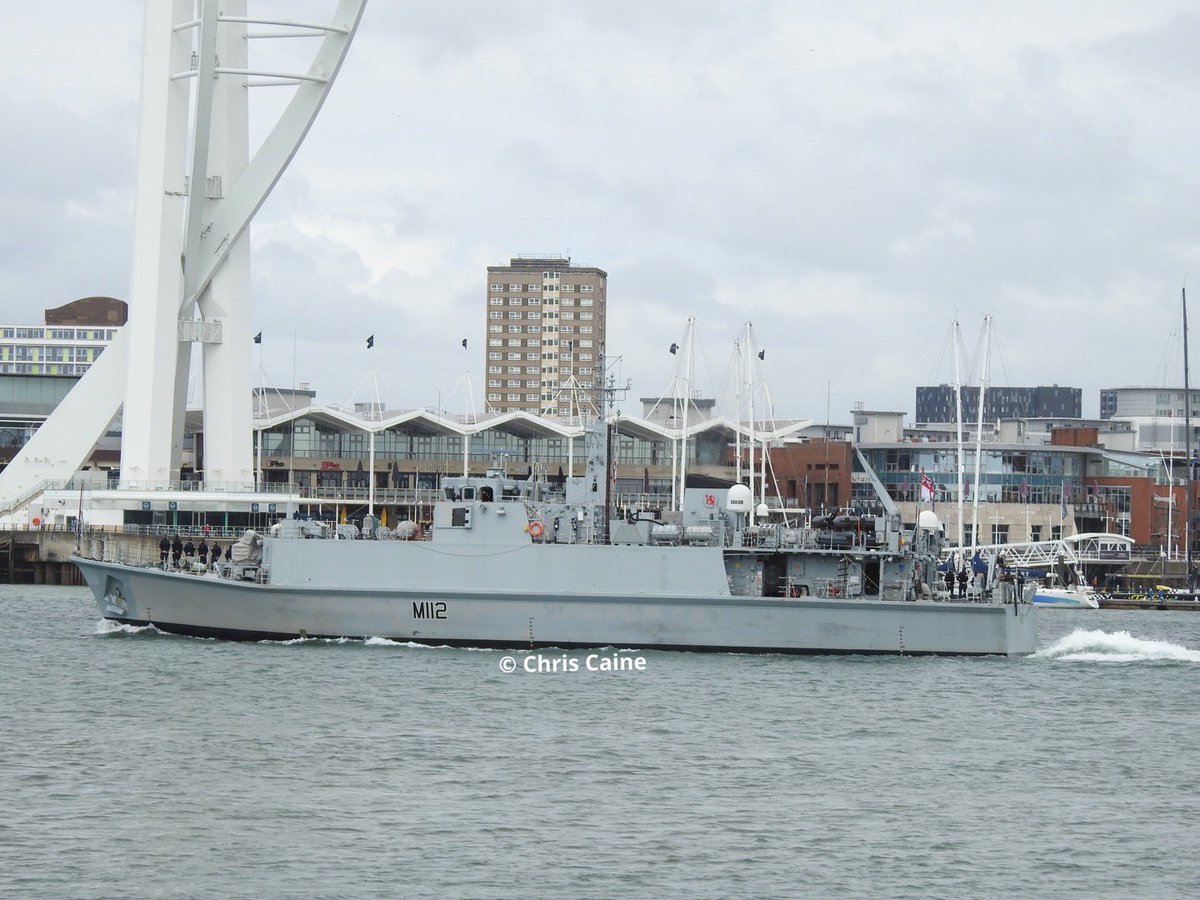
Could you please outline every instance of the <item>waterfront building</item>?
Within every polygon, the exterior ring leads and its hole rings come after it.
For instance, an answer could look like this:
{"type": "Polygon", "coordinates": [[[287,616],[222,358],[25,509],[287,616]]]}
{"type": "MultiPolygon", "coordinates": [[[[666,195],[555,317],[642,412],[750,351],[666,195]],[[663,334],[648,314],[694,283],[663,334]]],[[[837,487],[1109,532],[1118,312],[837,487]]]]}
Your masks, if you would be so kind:
{"type": "MultiPolygon", "coordinates": [[[[0,325],[0,470],[17,454],[109,344],[127,317],[127,305],[122,301],[107,297],[88,297],[44,311],[42,325],[0,325]]],[[[119,457],[119,432],[115,423],[92,449],[81,467],[82,471],[108,472],[117,470],[119,457]]]]}
{"type": "Polygon", "coordinates": [[[572,265],[569,257],[561,256],[513,257],[508,265],[487,267],[484,363],[487,409],[497,413],[522,412],[565,420],[596,415],[601,408],[600,393],[603,383],[607,301],[607,273],[599,268],[572,265]]]}
{"type": "MultiPolygon", "coordinates": [[[[997,544],[1051,540],[1080,533],[1105,532],[1126,535],[1139,544],[1159,546],[1172,555],[1182,552],[1187,532],[1185,482],[1180,462],[1166,455],[1128,450],[1128,428],[1101,429],[1096,423],[1062,421],[1048,429],[1042,420],[1013,421],[986,430],[980,448],[977,478],[975,443],[969,435],[963,446],[963,483],[959,485],[958,447],[951,430],[904,429],[901,440],[865,442],[856,445],[908,522],[915,522],[919,510],[933,508],[953,541],[959,534],[958,505],[961,491],[963,507],[962,531],[965,543],[997,544]],[[972,507],[979,500],[978,536],[972,534],[972,507]]],[[[850,485],[855,497],[868,494],[870,485],[860,478],[850,485]]],[[[1194,540],[1197,530],[1195,521],[1190,531],[1194,540]]]]}
{"type": "Polygon", "coordinates": [[[127,305],[122,301],[106,297],[92,297],[81,299],[57,308],[45,310],[43,325],[0,325],[0,375],[50,376],[77,379],[86,372],[116,335],[117,329],[126,322],[127,305]]]}
{"type": "MultiPolygon", "coordinates": [[[[1183,388],[1147,387],[1120,387],[1100,390],[1100,416],[1103,421],[1126,421],[1134,436],[1134,446],[1140,450],[1179,453],[1184,452],[1187,442],[1185,431],[1185,393],[1183,388]]],[[[1200,388],[1190,390],[1190,413],[1192,421],[1191,447],[1200,447],[1200,388]]]]}
{"type": "MultiPolygon", "coordinates": [[[[581,424],[523,413],[507,413],[480,418],[440,416],[425,410],[395,412],[373,409],[352,411],[331,407],[308,405],[269,414],[255,421],[262,470],[258,484],[221,486],[222,497],[197,492],[204,485],[198,480],[139,486],[154,493],[140,496],[115,490],[93,492],[90,524],[265,528],[282,516],[289,497],[298,513],[317,517],[361,519],[374,501],[374,514],[387,523],[407,519],[424,522],[445,478],[502,468],[515,478],[540,478],[555,484],[585,471],[590,431],[581,424]]],[[[683,429],[634,417],[617,416],[610,436],[614,511],[636,509],[662,516],[670,512],[683,429]]],[[[735,444],[747,442],[747,429],[717,416],[687,425],[684,458],[688,472],[732,481],[736,473],[735,444]]],[[[67,525],[72,511],[44,504],[38,514],[53,525],[67,525]]],[[[810,423],[804,419],[767,434],[767,441],[777,443],[803,430],[810,423]]],[[[203,475],[203,436],[197,427],[195,457],[196,475],[203,475]]],[[[49,494],[52,503],[67,498],[49,494]]]]}
{"type": "MultiPolygon", "coordinates": [[[[988,386],[985,396],[983,420],[990,421],[1008,418],[1048,417],[1080,418],[1082,412],[1082,389],[1052,385],[1033,387],[988,386]]],[[[914,419],[918,423],[952,423],[956,421],[956,401],[954,385],[942,384],[935,386],[918,386],[916,390],[914,419]]],[[[975,423],[978,417],[979,385],[963,385],[961,389],[963,423],[975,423]]]]}

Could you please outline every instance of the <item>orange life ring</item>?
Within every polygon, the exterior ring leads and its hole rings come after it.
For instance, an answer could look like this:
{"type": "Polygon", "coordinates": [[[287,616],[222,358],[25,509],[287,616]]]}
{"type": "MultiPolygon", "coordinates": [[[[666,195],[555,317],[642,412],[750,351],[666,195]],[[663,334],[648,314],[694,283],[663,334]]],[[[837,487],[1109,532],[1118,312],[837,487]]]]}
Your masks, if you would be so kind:
{"type": "Polygon", "coordinates": [[[531,521],[527,529],[532,539],[538,539],[542,537],[544,530],[542,523],[539,521],[531,521]]]}

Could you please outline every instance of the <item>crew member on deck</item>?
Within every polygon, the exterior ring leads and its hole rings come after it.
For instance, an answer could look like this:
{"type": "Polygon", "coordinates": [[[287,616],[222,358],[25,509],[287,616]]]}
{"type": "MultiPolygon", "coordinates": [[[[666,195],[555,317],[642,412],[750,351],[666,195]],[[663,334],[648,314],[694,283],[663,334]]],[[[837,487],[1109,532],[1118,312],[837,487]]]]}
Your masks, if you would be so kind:
{"type": "Polygon", "coordinates": [[[221,545],[216,541],[214,541],[211,547],[211,551],[212,567],[215,571],[219,571],[219,565],[221,557],[221,545]]]}
{"type": "Polygon", "coordinates": [[[170,555],[171,545],[170,539],[165,534],[160,541],[159,545],[160,551],[160,560],[161,566],[165,569],[167,566],[169,555],[170,555]]]}
{"type": "Polygon", "coordinates": [[[965,567],[958,569],[957,578],[959,589],[959,595],[960,599],[965,599],[967,595],[968,575],[965,567]]]}
{"type": "Polygon", "coordinates": [[[207,568],[209,552],[209,547],[206,540],[203,537],[197,549],[198,560],[201,566],[207,568]]]}
{"type": "Polygon", "coordinates": [[[195,549],[193,544],[189,539],[184,546],[184,557],[187,568],[190,568],[194,558],[195,549]]]}
{"type": "Polygon", "coordinates": [[[952,600],[955,596],[955,576],[953,570],[948,568],[945,573],[944,578],[945,583],[948,594],[952,600]]]}
{"type": "Polygon", "coordinates": [[[175,568],[179,568],[180,560],[184,548],[183,543],[178,534],[174,534],[174,539],[171,545],[172,561],[175,568]]]}

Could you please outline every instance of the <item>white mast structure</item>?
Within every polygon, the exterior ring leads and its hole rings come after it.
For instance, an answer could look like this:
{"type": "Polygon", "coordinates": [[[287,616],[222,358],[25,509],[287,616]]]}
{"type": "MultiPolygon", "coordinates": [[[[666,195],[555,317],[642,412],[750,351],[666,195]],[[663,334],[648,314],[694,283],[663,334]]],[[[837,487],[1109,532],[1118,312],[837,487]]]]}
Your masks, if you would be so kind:
{"type": "Polygon", "coordinates": [[[682,510],[686,480],[687,460],[687,434],[689,408],[692,402],[691,393],[691,383],[693,376],[694,352],[694,316],[689,316],[685,335],[683,369],[683,407],[680,437],[677,510],[682,510]]]}
{"type": "Polygon", "coordinates": [[[741,341],[734,339],[734,368],[736,389],[735,398],[735,481],[740,484],[742,477],[742,461],[741,457],[742,439],[742,382],[741,377],[742,365],[742,350],[741,341]]]}
{"type": "MultiPolygon", "coordinates": [[[[962,412],[962,392],[959,349],[961,339],[959,321],[955,318],[952,324],[952,334],[954,361],[954,384],[956,409],[958,498],[957,502],[958,522],[958,545],[960,554],[964,546],[964,507],[965,467],[962,412]]],[[[975,484],[978,486],[978,477],[975,484]]]]}
{"type": "Polygon", "coordinates": [[[749,458],[748,462],[749,484],[752,500],[748,518],[749,525],[754,525],[756,520],[756,505],[753,501],[755,494],[755,472],[754,461],[755,439],[755,415],[754,392],[752,368],[753,352],[751,344],[752,338],[752,324],[747,320],[746,327],[746,378],[748,402],[748,438],[749,458]]]}
{"type": "MultiPolygon", "coordinates": [[[[759,493],[757,499],[757,508],[752,510],[752,515],[764,516],[768,514],[766,498],[767,470],[769,459],[768,447],[772,435],[777,434],[778,424],[775,418],[772,398],[765,372],[765,350],[757,347],[751,321],[746,322],[746,350],[748,385],[748,392],[751,399],[751,427],[755,429],[753,399],[758,390],[762,390],[762,405],[764,418],[763,429],[752,431],[751,448],[753,448],[753,438],[756,434],[760,436],[758,471],[759,493]],[[754,375],[756,358],[760,363],[757,382],[754,375]]],[[[750,468],[753,478],[753,456],[750,468]]],[[[781,497],[781,511],[783,506],[781,497]]]]}
{"type": "MultiPolygon", "coordinates": [[[[746,362],[747,390],[749,399],[750,429],[749,443],[751,448],[750,470],[751,474],[751,490],[753,495],[754,460],[753,455],[755,438],[760,432],[756,429],[755,416],[755,395],[759,388],[755,378],[754,363],[755,358],[761,361],[765,358],[765,351],[757,350],[752,323],[746,321],[746,362]]],[[[764,376],[761,381],[763,391],[764,427],[761,431],[761,445],[759,449],[758,472],[758,491],[757,502],[760,507],[766,505],[766,470],[768,454],[768,440],[767,419],[773,421],[773,411],[764,376]]],[[[754,521],[752,512],[751,524],[754,521]]]]}
{"type": "Polygon", "coordinates": [[[975,467],[974,471],[975,483],[972,499],[972,557],[975,549],[980,543],[978,536],[978,513],[980,489],[980,480],[982,457],[982,439],[983,413],[989,377],[991,333],[991,315],[986,315],[984,321],[984,352],[978,399],[976,440],[975,445],[975,467]]]}
{"type": "Polygon", "coordinates": [[[199,344],[202,362],[206,481],[251,485],[254,480],[248,225],[290,162],[324,102],[356,32],[366,0],[340,0],[329,24],[248,17],[246,0],[147,0],[144,18],[143,60],[129,322],[0,477],[0,507],[11,509],[37,495],[45,481],[70,479],[122,407],[122,485],[131,488],[166,487],[180,476],[187,386],[193,346],[199,344]],[[252,39],[311,36],[319,44],[307,71],[273,72],[249,68],[247,45],[252,39]],[[249,155],[248,89],[267,85],[294,85],[294,95],[252,159],[249,155]],[[275,31],[252,31],[252,26],[270,26],[275,31]]]}
{"type": "Polygon", "coordinates": [[[592,382],[593,387],[585,388],[576,375],[574,364],[574,340],[566,340],[561,343],[567,349],[565,354],[560,353],[560,362],[564,355],[568,363],[568,377],[559,386],[554,395],[551,405],[551,414],[556,414],[560,403],[565,396],[568,403],[568,421],[573,424],[582,424],[582,420],[586,417],[590,419],[598,418],[600,414],[596,402],[597,393],[592,382]]]}
{"type": "Polygon", "coordinates": [[[255,439],[255,489],[259,490],[261,485],[265,480],[263,470],[262,432],[266,416],[265,387],[265,373],[263,368],[262,357],[261,334],[254,340],[259,348],[258,373],[258,385],[255,394],[255,413],[256,425],[254,429],[255,439]]]}

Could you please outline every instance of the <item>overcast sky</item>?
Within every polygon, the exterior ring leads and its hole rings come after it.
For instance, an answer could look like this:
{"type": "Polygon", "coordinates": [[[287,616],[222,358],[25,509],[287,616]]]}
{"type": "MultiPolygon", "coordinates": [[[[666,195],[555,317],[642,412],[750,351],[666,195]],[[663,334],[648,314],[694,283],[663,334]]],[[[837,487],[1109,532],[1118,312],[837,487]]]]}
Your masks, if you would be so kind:
{"type": "MultiPolygon", "coordinates": [[[[609,354],[636,397],[668,392],[676,359],[666,352],[694,314],[700,339],[695,387],[707,396],[725,390],[732,342],[752,320],[778,416],[847,422],[852,404],[912,412],[915,385],[953,380],[949,325],[958,316],[971,355],[985,314],[995,316],[992,384],[1066,384],[1083,388],[1084,415],[1096,415],[1102,386],[1182,384],[1180,289],[1200,268],[1200,15],[1194,2],[816,2],[633,0],[420,3],[371,0],[340,77],[308,138],[253,226],[253,314],[268,383],[310,382],[330,404],[366,399],[361,386],[375,368],[389,408],[442,405],[463,412],[467,370],[480,403],[486,268],[523,253],[556,253],[609,272],[609,354]]],[[[8,4],[0,31],[3,214],[0,218],[0,321],[39,324],[44,309],[96,293],[128,299],[142,4],[133,0],[58,5],[8,4]]],[[[264,134],[286,88],[255,99],[255,133],[264,134]]],[[[327,18],[332,2],[289,4],[301,14],[327,18]]],[[[290,5],[250,2],[253,14],[290,5]]]]}

